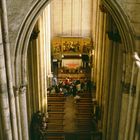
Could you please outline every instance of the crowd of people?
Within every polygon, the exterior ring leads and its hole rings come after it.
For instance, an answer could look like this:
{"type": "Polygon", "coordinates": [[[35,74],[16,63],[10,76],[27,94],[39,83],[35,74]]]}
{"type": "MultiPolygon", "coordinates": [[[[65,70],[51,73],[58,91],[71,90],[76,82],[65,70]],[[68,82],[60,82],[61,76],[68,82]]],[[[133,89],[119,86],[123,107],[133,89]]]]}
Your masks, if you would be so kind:
{"type": "Polygon", "coordinates": [[[73,95],[74,97],[80,93],[82,93],[86,92],[91,93],[92,88],[92,84],[91,80],[87,80],[87,79],[81,81],[79,80],[72,80],[68,77],[65,77],[67,78],[63,81],[59,81],[58,83],[56,78],[55,78],[52,86],[47,89],[48,95],[55,94],[67,96],[68,95],[73,95]]]}

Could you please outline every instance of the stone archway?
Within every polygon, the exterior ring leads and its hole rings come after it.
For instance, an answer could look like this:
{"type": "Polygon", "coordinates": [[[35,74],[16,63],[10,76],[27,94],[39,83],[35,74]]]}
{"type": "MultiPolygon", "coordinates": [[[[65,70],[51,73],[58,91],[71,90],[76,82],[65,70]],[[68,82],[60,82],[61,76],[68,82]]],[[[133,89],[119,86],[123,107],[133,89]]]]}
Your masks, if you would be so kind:
{"type": "MultiPolygon", "coordinates": [[[[15,78],[16,76],[15,82],[17,87],[21,85],[26,85],[27,83],[27,72],[26,68],[27,52],[29,40],[31,34],[35,24],[37,20],[40,13],[42,12],[49,2],[49,0],[41,0],[43,1],[36,2],[32,7],[21,26],[17,39],[16,45],[15,62],[15,78]]],[[[133,36],[129,23],[126,19],[123,13],[123,12],[119,11],[121,10],[118,5],[114,2],[108,2],[104,0],[103,3],[112,16],[114,20],[115,21],[119,31],[122,38],[122,40],[125,45],[125,51],[128,52],[132,53],[134,51],[134,47],[135,45],[133,40],[133,36]]],[[[22,100],[21,105],[21,110],[22,108],[24,109],[26,105],[24,102],[26,99],[24,88],[22,88],[21,93],[22,93],[21,100],[22,100]]],[[[23,128],[25,123],[26,124],[27,120],[26,119],[25,122],[23,120],[23,128]]],[[[24,134],[24,139],[26,139],[26,130],[24,134]]],[[[28,111],[25,110],[23,110],[22,114],[23,114],[28,111]]],[[[24,119],[24,114],[23,117],[24,119]]]]}
{"type": "Polygon", "coordinates": [[[135,49],[134,37],[132,29],[130,23],[123,10],[119,5],[119,4],[116,3],[118,2],[112,1],[103,0],[102,2],[104,6],[105,6],[107,10],[110,14],[114,20],[119,31],[123,42],[125,46],[124,45],[125,49],[125,52],[129,52],[132,53],[135,49]]]}
{"type": "MultiPolygon", "coordinates": [[[[35,24],[37,20],[39,15],[47,5],[49,2],[49,0],[45,0],[37,2],[32,6],[32,7],[29,12],[22,24],[19,32],[18,35],[16,43],[15,63],[15,82],[17,86],[21,84],[25,84],[27,83],[26,70],[26,56],[29,40],[31,33],[35,24]],[[20,65],[21,64],[23,65],[20,65]]],[[[117,3],[115,2],[109,2],[105,0],[101,2],[105,5],[105,6],[109,12],[112,16],[117,26],[121,36],[122,40],[125,45],[125,51],[127,52],[131,52],[131,54],[134,50],[134,45],[135,47],[134,40],[132,30],[130,25],[124,13],[117,3]]]]}
{"type": "Polygon", "coordinates": [[[15,60],[15,82],[17,86],[21,84],[23,84],[23,85],[27,83],[26,70],[26,58],[28,46],[29,40],[33,29],[38,18],[38,17],[40,14],[48,4],[51,1],[47,0],[48,1],[44,0],[42,1],[36,2],[32,7],[26,16],[22,24],[19,32],[18,35],[16,43],[15,60]],[[23,65],[20,65],[21,64],[23,65]]]}

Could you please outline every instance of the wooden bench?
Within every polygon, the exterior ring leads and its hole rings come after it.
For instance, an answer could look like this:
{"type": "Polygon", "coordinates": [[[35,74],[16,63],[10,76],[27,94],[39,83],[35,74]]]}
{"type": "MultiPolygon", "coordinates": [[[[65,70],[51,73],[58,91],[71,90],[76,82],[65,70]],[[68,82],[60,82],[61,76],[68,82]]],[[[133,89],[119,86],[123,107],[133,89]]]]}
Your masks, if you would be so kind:
{"type": "Polygon", "coordinates": [[[63,104],[59,105],[53,104],[55,105],[50,105],[49,104],[48,109],[64,109],[64,105],[63,104]]]}
{"type": "Polygon", "coordinates": [[[92,118],[91,114],[77,114],[75,115],[79,118],[92,118]]]}
{"type": "Polygon", "coordinates": [[[60,129],[52,130],[51,129],[49,130],[48,128],[47,132],[50,133],[57,133],[55,132],[59,133],[60,131],[60,133],[65,131],[63,130],[58,130],[60,129]]]}
{"type": "Polygon", "coordinates": [[[91,140],[93,138],[89,135],[85,135],[87,136],[83,135],[78,135],[78,140],[91,140]]]}
{"type": "Polygon", "coordinates": [[[77,123],[77,126],[82,127],[92,127],[93,124],[91,123],[77,123]]]}
{"type": "Polygon", "coordinates": [[[81,97],[80,99],[84,101],[92,101],[92,98],[88,97],[81,97]]]}
{"type": "Polygon", "coordinates": [[[78,102],[77,104],[76,102],[76,107],[81,107],[79,106],[88,107],[92,107],[93,109],[93,104],[89,103],[84,103],[78,102]]]}
{"type": "Polygon", "coordinates": [[[55,101],[56,101],[59,102],[57,101],[61,102],[62,100],[62,102],[66,100],[66,97],[47,97],[48,102],[55,101]]]}
{"type": "Polygon", "coordinates": [[[77,101],[77,105],[88,105],[92,106],[92,103],[88,102],[80,102],[80,99],[78,103],[77,101]]]}
{"type": "Polygon", "coordinates": [[[64,94],[56,93],[54,94],[47,94],[48,97],[64,97],[64,94]]]}
{"type": "Polygon", "coordinates": [[[48,102],[48,106],[64,106],[64,102],[48,102]]]}
{"type": "Polygon", "coordinates": [[[89,118],[77,117],[76,120],[80,121],[78,120],[83,121],[87,121],[91,120],[90,116],[89,118]]]}
{"type": "Polygon", "coordinates": [[[79,96],[80,94],[81,98],[85,97],[92,98],[91,95],[92,94],[86,93],[80,93],[79,96]]]}
{"type": "Polygon", "coordinates": [[[64,120],[64,118],[55,117],[54,119],[53,117],[51,118],[50,116],[48,120],[64,120]]]}
{"type": "Polygon", "coordinates": [[[74,120],[91,120],[93,118],[90,116],[85,116],[87,117],[83,116],[76,116],[78,117],[74,120]]]}
{"type": "Polygon", "coordinates": [[[54,107],[52,106],[58,107],[62,107],[60,108],[64,107],[65,103],[63,102],[48,102],[48,107],[52,107],[50,106],[54,107]]]}
{"type": "Polygon", "coordinates": [[[79,108],[81,107],[77,108],[77,112],[81,113],[85,112],[86,113],[90,112],[90,113],[94,110],[91,108],[86,108],[88,107],[84,108],[79,108]]]}
{"type": "Polygon", "coordinates": [[[58,123],[63,124],[64,120],[65,119],[61,117],[59,118],[53,117],[55,118],[51,118],[47,121],[50,123],[58,123]]]}
{"type": "Polygon", "coordinates": [[[49,112],[49,114],[65,114],[65,112],[49,112]]]}
{"type": "Polygon", "coordinates": [[[49,114],[48,114],[50,119],[53,118],[60,118],[64,117],[64,114],[66,113],[62,112],[49,112],[49,114]]]}
{"type": "Polygon", "coordinates": [[[62,130],[64,126],[63,124],[61,125],[48,125],[48,130],[62,130]]]}
{"type": "Polygon", "coordinates": [[[83,123],[81,124],[86,123],[92,123],[92,120],[90,119],[84,119],[80,118],[82,119],[75,119],[77,120],[76,123],[83,123]]]}
{"type": "Polygon", "coordinates": [[[47,136],[47,140],[64,140],[66,138],[63,136],[47,136]]]}
{"type": "Polygon", "coordinates": [[[50,108],[52,109],[48,109],[48,113],[53,112],[64,112],[64,109],[62,108],[50,108]]]}
{"type": "Polygon", "coordinates": [[[81,104],[77,103],[76,106],[78,108],[88,108],[86,109],[90,108],[93,108],[93,106],[89,104],[81,104]]]}

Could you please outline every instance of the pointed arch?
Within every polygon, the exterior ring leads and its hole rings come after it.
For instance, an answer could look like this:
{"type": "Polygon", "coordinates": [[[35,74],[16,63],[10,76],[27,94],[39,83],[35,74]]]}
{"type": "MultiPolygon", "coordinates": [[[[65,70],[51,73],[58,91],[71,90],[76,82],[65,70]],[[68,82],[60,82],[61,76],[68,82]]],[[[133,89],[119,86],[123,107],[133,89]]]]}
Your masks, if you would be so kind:
{"type": "Polygon", "coordinates": [[[130,53],[134,52],[135,48],[134,37],[132,28],[130,24],[130,22],[127,17],[124,11],[116,1],[109,0],[111,1],[106,0],[102,0],[103,5],[104,5],[112,17],[115,22],[118,29],[120,33],[120,35],[124,44],[125,50],[125,52],[130,52],[130,53]]]}
{"type": "MultiPolygon", "coordinates": [[[[51,0],[40,0],[42,1],[38,1],[33,5],[28,13],[25,18],[22,24],[17,37],[16,44],[15,48],[16,48],[14,59],[15,69],[15,81],[16,85],[22,84],[26,84],[27,83],[26,72],[26,56],[29,40],[31,34],[35,24],[40,14],[48,4],[51,0]]],[[[130,27],[130,23],[126,16],[124,12],[118,4],[114,1],[102,0],[103,5],[104,5],[112,16],[116,24],[121,36],[123,42],[125,47],[125,51],[128,52],[133,52],[135,48],[134,38],[131,26],[130,27]]]]}
{"type": "Polygon", "coordinates": [[[15,48],[16,48],[14,57],[15,73],[15,85],[18,86],[22,84],[25,85],[27,84],[26,69],[26,60],[28,45],[31,34],[34,27],[37,21],[40,14],[45,8],[51,0],[40,0],[42,1],[37,1],[31,8],[29,12],[27,14],[23,21],[17,37],[16,42],[15,48]]]}

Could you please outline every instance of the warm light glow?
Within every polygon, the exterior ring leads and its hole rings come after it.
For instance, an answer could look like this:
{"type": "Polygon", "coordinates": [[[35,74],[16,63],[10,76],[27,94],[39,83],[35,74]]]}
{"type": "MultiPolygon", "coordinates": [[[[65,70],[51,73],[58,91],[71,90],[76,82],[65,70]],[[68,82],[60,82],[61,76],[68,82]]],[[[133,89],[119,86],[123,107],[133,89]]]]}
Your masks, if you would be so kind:
{"type": "Polygon", "coordinates": [[[139,57],[137,52],[134,52],[133,58],[134,56],[135,60],[140,61],[140,57],[139,57]]]}
{"type": "Polygon", "coordinates": [[[133,57],[135,60],[136,64],[140,69],[140,58],[137,52],[134,52],[133,57]]]}
{"type": "Polygon", "coordinates": [[[93,56],[95,51],[93,50],[92,50],[92,54],[93,56]]]}
{"type": "Polygon", "coordinates": [[[140,61],[136,61],[136,65],[140,68],[140,61]]]}

